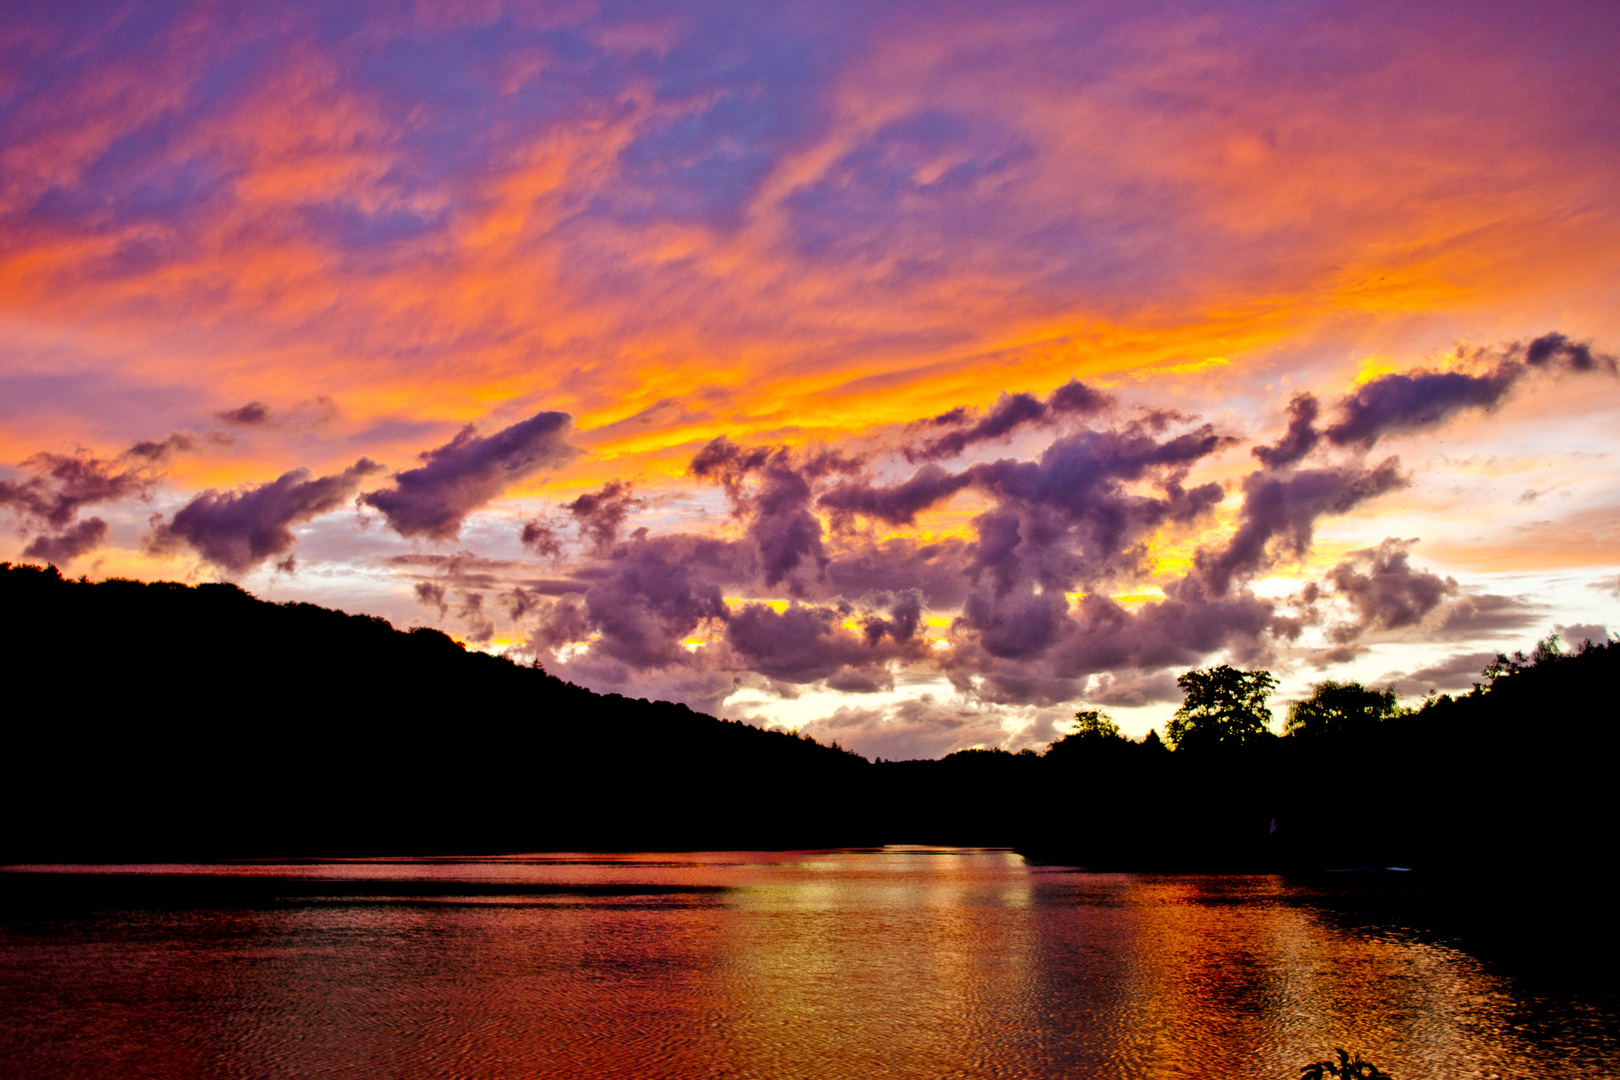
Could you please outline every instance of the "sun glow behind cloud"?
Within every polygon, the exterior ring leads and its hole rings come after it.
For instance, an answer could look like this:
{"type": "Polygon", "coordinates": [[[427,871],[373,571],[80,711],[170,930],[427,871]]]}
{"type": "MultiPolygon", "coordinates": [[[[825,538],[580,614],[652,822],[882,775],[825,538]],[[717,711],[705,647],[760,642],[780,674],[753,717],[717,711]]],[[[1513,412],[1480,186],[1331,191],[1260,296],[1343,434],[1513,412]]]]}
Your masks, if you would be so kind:
{"type": "MultiPolygon", "coordinates": [[[[747,538],[722,490],[692,475],[692,458],[714,439],[859,456],[873,484],[904,482],[922,421],[1079,380],[1119,399],[1098,430],[1159,408],[1197,416],[1234,441],[1194,461],[1180,483],[1225,485],[1207,514],[1149,529],[1135,560],[1072,592],[1152,607],[1240,524],[1251,447],[1283,431],[1290,394],[1310,389],[1327,405],[1381,377],[1421,368],[1471,370],[1458,345],[1494,349],[1555,330],[1613,353],[1620,257],[1611,19],[1579,5],[1528,13],[1472,7],[1252,10],[1183,5],[1094,8],[901,6],[461,7],[383,14],[296,5],[235,11],[180,5],[24,16],[6,38],[0,147],[0,455],[21,483],[38,452],[115,457],[173,430],[223,436],[167,458],[155,486],[99,506],[107,542],[67,560],[75,571],[147,577],[218,574],[220,565],[142,539],[202,492],[256,489],[302,466],[314,481],[379,461],[355,491],[374,491],[472,423],[484,437],[551,410],[570,414],[579,458],[504,475],[499,495],[462,520],[457,538],[401,540],[372,512],[284,508],[294,543],[239,575],[259,590],[438,623],[488,648],[534,641],[537,606],[495,601],[517,587],[566,607],[610,556],[581,541],[563,504],[625,479],[641,494],[616,536],[747,538]],[[522,522],[556,516],[569,543],[553,557],[518,543],[522,522]],[[447,599],[419,604],[414,586],[438,581],[447,599]],[[462,564],[389,561],[465,551],[462,564]],[[262,419],[224,419],[254,401],[262,419]]],[[[1535,377],[1494,407],[1383,441],[1411,481],[1317,526],[1312,545],[1275,568],[1306,582],[1391,537],[1422,537],[1412,557],[1494,596],[1491,574],[1569,575],[1544,613],[1495,623],[1467,648],[1494,650],[1561,623],[1616,622],[1610,595],[1588,584],[1615,578],[1614,382],[1535,377]]],[[[954,682],[886,637],[882,663],[820,669],[769,656],[698,684],[635,650],[578,676],[599,685],[809,724],[844,703],[840,732],[875,744],[903,698],[914,750],[939,753],[995,730],[1008,746],[1037,740],[1080,699],[981,690],[987,667],[954,682]]],[[[894,581],[928,582],[927,640],[961,650],[964,556],[1001,497],[969,485],[898,526],[811,509],[849,590],[883,594],[882,575],[849,569],[857,548],[924,559],[894,581]]],[[[782,618],[796,580],[716,567],[684,540],[668,556],[724,585],[723,617],[674,643],[721,642],[741,600],[763,600],[782,618]]],[[[1329,670],[1315,628],[1261,657],[1293,672],[1290,692],[1326,670],[1373,678],[1413,667],[1375,641],[1329,670]]],[[[1164,667],[1124,665],[1075,690],[1124,710],[1137,731],[1165,707],[1164,667]]],[[[947,467],[1039,458],[1062,430],[1032,425],[974,445],[947,467]]],[[[556,658],[601,654],[587,618],[556,658]]],[[[829,604],[839,590],[819,580],[801,599],[829,604]]],[[[1432,635],[1434,662],[1463,649],[1432,635]]],[[[32,525],[0,555],[20,558],[32,525]]]]}

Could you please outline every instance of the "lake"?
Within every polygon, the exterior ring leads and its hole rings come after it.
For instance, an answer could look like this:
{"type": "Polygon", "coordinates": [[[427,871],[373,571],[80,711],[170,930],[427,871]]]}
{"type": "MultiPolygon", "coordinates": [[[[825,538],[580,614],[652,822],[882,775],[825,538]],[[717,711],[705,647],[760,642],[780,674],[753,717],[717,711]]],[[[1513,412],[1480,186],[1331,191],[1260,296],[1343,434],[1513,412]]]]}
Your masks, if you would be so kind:
{"type": "Polygon", "coordinates": [[[0,875],[0,1075],[10,1078],[322,1078],[757,1077],[761,1078],[1124,1077],[1298,1077],[1300,1066],[1340,1046],[1360,1051],[1397,1079],[1615,1076],[1620,1036],[1616,1001],[1533,984],[1401,924],[1346,918],[1314,888],[1269,876],[1107,875],[1032,865],[1012,852],[890,849],[858,852],[589,856],[202,867],[53,868],[64,873],[0,875]]]}

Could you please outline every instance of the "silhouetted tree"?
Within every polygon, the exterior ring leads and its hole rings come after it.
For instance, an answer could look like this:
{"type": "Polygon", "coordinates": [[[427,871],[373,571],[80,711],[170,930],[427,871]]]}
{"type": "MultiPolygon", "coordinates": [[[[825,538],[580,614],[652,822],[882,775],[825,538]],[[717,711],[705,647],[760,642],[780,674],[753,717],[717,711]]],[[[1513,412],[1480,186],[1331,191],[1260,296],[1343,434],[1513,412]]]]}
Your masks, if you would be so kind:
{"type": "Polygon", "coordinates": [[[1093,737],[1118,737],[1120,733],[1118,726],[1107,713],[1101,710],[1093,709],[1079,711],[1074,715],[1075,727],[1072,734],[1093,737]]]}
{"type": "Polygon", "coordinates": [[[1100,710],[1092,709],[1079,711],[1075,715],[1075,728],[1071,733],[1052,743],[1048,748],[1046,755],[1066,759],[1107,744],[1125,741],[1120,734],[1118,726],[1107,713],[1100,710]]]}
{"type": "Polygon", "coordinates": [[[1347,737],[1365,734],[1382,722],[1399,714],[1398,695],[1392,687],[1383,690],[1371,689],[1353,681],[1341,682],[1327,680],[1315,686],[1311,697],[1290,705],[1284,732],[1291,736],[1311,738],[1347,737]]]}
{"type": "Polygon", "coordinates": [[[1272,715],[1264,702],[1278,682],[1268,671],[1240,671],[1227,664],[1206,669],[1197,669],[1185,673],[1176,680],[1187,696],[1167,726],[1167,733],[1176,749],[1239,744],[1266,734],[1272,715]]]}
{"type": "MultiPolygon", "coordinates": [[[[1557,633],[1539,641],[1528,656],[1521,651],[1515,651],[1511,657],[1499,653],[1492,662],[1482,670],[1482,674],[1492,686],[1500,679],[1512,676],[1532,668],[1549,666],[1569,657],[1562,649],[1557,633]]],[[[1590,640],[1582,643],[1581,652],[1593,646],[1590,640]]]]}

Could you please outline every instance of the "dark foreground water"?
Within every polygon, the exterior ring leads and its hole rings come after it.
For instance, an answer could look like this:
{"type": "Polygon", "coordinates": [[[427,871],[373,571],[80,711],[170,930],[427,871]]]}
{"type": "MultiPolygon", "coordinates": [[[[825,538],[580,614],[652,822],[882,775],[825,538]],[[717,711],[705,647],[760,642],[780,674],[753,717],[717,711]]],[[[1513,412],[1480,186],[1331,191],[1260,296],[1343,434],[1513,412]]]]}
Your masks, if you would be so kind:
{"type": "Polygon", "coordinates": [[[1277,878],[1098,875],[1030,866],[1011,852],[884,852],[548,857],[458,862],[142,868],[70,876],[0,875],[0,1075],[7,1078],[826,1077],[1298,1077],[1300,1066],[1338,1045],[1360,1050],[1397,1079],[1614,1076],[1620,1071],[1620,1024],[1613,999],[1532,986],[1424,935],[1335,915],[1312,890],[1277,878]]]}

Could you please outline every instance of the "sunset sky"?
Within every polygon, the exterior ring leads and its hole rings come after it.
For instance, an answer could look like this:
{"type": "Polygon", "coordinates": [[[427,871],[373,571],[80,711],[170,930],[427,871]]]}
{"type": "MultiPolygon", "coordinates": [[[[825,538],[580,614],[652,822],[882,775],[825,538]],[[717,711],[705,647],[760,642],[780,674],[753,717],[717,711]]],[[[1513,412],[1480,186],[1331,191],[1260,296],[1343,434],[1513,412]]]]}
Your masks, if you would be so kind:
{"type": "MultiPolygon", "coordinates": [[[[56,563],[72,576],[234,581],[264,599],[310,601],[443,631],[588,686],[807,732],[875,757],[935,757],[963,747],[1040,747],[1081,707],[1104,707],[1133,735],[1161,724],[1181,700],[1175,674],[1220,661],[1278,673],[1277,713],[1323,678],[1395,685],[1407,698],[1468,688],[1490,656],[1558,631],[1569,644],[1620,627],[1620,19],[1609,4],[850,4],[824,3],[20,4],[0,20],[0,560],[56,563]]],[[[90,627],[68,649],[116,648],[90,627]]]]}

